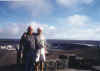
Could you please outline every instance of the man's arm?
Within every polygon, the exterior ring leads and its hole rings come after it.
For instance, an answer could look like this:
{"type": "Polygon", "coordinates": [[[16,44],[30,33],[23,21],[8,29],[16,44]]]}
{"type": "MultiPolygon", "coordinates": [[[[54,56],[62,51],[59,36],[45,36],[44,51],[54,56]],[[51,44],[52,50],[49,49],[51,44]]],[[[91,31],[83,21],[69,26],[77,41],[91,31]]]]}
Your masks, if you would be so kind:
{"type": "Polygon", "coordinates": [[[24,44],[25,41],[24,41],[26,34],[24,33],[21,38],[20,40],[19,47],[19,52],[22,59],[23,56],[24,44]]]}
{"type": "Polygon", "coordinates": [[[44,45],[46,55],[48,52],[47,50],[48,46],[46,39],[44,37],[44,45]]]}
{"type": "Polygon", "coordinates": [[[22,36],[19,43],[19,49],[17,49],[17,64],[21,64],[22,63],[23,53],[23,36],[22,36]]]}

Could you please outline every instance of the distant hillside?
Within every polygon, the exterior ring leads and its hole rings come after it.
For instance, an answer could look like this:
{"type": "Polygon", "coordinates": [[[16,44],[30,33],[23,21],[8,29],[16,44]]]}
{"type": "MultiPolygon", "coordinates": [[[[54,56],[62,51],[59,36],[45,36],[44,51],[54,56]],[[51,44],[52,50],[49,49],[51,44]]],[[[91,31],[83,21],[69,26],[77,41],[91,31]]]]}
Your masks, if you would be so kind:
{"type": "MultiPolygon", "coordinates": [[[[80,46],[81,44],[83,48],[83,44],[84,46],[87,45],[93,45],[99,47],[100,45],[100,41],[88,40],[62,40],[52,39],[48,39],[47,42],[48,44],[53,45],[55,46],[60,44],[61,46],[74,47],[72,46],[76,47],[80,47],[78,46],[82,47],[80,46]]],[[[0,45],[3,45],[7,44],[5,45],[10,44],[19,44],[19,41],[21,40],[17,39],[0,39],[0,45]]]]}

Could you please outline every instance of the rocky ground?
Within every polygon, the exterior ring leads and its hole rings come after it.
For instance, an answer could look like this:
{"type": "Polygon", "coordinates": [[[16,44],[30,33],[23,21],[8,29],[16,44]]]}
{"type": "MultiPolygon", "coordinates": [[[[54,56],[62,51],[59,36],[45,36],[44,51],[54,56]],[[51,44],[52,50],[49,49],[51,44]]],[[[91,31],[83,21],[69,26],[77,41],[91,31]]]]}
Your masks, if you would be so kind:
{"type": "MultiPolygon", "coordinates": [[[[23,66],[19,65],[16,65],[16,51],[10,51],[4,50],[0,50],[0,71],[23,71],[23,66]]],[[[91,70],[87,70],[75,69],[71,69],[68,68],[61,70],[62,69],[58,70],[54,70],[57,71],[93,71],[91,70]]],[[[48,69],[48,71],[54,71],[49,69],[48,69]]]]}

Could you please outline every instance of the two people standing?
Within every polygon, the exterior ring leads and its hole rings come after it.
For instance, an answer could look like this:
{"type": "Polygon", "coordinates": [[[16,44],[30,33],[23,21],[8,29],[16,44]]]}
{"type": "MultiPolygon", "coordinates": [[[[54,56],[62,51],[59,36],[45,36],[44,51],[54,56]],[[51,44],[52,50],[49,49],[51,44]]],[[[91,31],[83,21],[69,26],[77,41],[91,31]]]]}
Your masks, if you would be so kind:
{"type": "Polygon", "coordinates": [[[34,64],[32,64],[36,62],[37,64],[40,60],[45,61],[46,60],[45,56],[46,52],[46,42],[42,34],[42,29],[40,28],[37,29],[37,33],[34,33],[34,29],[30,26],[29,26],[26,33],[23,34],[20,41],[20,47],[19,52],[18,52],[20,57],[18,58],[20,58],[22,63],[23,63],[25,68],[24,67],[25,71],[33,71],[34,69],[34,64]]]}

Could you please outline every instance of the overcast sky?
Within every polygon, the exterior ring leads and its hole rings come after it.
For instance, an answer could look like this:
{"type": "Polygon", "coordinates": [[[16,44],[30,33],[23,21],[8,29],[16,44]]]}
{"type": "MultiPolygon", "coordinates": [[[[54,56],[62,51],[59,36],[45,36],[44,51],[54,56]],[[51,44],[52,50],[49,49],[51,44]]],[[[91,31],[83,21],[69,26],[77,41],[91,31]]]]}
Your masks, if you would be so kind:
{"type": "Polygon", "coordinates": [[[27,0],[6,0],[4,1],[0,0],[0,38],[20,38],[22,34],[26,31],[26,28],[30,25],[32,25],[35,30],[36,30],[37,27],[42,27],[43,29],[43,33],[46,38],[51,39],[63,39],[80,40],[100,40],[100,0],[27,0]]]}

